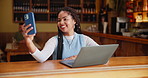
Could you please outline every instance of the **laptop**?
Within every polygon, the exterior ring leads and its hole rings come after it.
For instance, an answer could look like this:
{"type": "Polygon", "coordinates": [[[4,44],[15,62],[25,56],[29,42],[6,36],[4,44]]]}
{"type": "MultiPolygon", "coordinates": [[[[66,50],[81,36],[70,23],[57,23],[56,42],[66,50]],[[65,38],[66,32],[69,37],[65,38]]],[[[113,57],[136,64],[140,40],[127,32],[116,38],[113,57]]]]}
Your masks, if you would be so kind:
{"type": "Polygon", "coordinates": [[[63,60],[59,62],[61,63],[68,66],[73,68],[74,67],[78,67],[89,66],[94,65],[105,64],[109,61],[110,57],[112,57],[113,54],[119,45],[120,44],[111,44],[107,45],[102,45],[96,46],[86,47],[82,47],[76,59],[74,60],[63,60]]]}

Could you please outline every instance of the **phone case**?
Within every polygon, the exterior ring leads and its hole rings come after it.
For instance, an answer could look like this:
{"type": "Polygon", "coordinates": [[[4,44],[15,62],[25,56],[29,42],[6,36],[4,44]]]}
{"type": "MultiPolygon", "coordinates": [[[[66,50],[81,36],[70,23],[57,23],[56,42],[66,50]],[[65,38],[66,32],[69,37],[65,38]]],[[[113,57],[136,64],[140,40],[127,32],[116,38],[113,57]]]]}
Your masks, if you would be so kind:
{"type": "Polygon", "coordinates": [[[27,25],[31,24],[31,25],[28,29],[32,27],[33,27],[33,31],[32,29],[29,33],[28,31],[28,35],[36,34],[36,26],[35,21],[34,14],[35,13],[32,12],[28,13],[24,15],[25,25],[27,25]]]}

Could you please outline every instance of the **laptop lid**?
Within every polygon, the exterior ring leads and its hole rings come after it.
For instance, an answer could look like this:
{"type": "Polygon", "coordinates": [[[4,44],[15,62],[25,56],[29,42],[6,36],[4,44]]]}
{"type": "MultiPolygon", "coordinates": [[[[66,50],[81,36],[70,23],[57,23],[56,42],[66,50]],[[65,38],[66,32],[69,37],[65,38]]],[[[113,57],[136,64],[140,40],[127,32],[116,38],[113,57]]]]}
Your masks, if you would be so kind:
{"type": "MultiPolygon", "coordinates": [[[[96,46],[86,47],[82,47],[76,59],[75,59],[73,64],[71,65],[65,64],[71,67],[78,67],[87,66],[94,65],[103,64],[107,63],[109,59],[113,54],[119,45],[117,44],[110,44],[108,45],[104,45],[96,46]]],[[[66,63],[65,61],[64,63],[66,63]]]]}

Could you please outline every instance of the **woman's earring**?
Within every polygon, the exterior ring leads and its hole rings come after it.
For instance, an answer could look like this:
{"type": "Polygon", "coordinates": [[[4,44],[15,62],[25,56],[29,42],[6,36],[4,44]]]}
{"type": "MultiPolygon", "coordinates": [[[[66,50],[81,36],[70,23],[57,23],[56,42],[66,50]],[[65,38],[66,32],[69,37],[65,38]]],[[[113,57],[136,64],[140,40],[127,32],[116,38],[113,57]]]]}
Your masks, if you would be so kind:
{"type": "Polygon", "coordinates": [[[75,26],[74,24],[74,28],[75,30],[75,26]]]}

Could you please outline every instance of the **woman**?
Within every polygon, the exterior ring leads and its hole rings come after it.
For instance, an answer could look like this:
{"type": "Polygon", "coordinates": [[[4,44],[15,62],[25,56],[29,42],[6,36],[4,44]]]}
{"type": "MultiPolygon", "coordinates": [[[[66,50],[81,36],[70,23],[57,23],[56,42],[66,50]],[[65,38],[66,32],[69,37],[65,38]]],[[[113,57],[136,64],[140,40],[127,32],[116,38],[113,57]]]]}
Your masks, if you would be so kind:
{"type": "Polygon", "coordinates": [[[22,29],[24,33],[24,37],[26,41],[27,47],[28,47],[31,54],[37,61],[42,62],[46,61],[52,54],[54,60],[59,59],[66,60],[71,59],[75,59],[81,48],[81,47],[90,46],[98,46],[98,44],[90,38],[88,36],[81,34],[80,25],[80,21],[75,10],[69,7],[65,7],[59,11],[58,14],[58,20],[57,24],[58,30],[58,35],[51,38],[47,41],[43,49],[44,50],[39,51],[35,46],[32,41],[35,35],[27,35],[28,32],[32,30],[32,28],[25,30],[31,25],[23,26],[22,25],[22,29]]]}

